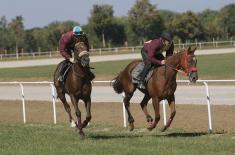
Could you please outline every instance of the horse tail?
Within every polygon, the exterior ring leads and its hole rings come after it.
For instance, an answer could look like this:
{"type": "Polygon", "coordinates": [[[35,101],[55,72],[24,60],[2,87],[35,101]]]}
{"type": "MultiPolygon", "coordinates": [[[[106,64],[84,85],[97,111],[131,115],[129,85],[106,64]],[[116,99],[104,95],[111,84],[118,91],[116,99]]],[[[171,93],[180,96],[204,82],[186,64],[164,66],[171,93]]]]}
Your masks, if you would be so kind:
{"type": "Polygon", "coordinates": [[[122,84],[120,80],[120,73],[118,76],[113,79],[112,86],[115,92],[119,94],[123,92],[123,88],[122,84]]]}

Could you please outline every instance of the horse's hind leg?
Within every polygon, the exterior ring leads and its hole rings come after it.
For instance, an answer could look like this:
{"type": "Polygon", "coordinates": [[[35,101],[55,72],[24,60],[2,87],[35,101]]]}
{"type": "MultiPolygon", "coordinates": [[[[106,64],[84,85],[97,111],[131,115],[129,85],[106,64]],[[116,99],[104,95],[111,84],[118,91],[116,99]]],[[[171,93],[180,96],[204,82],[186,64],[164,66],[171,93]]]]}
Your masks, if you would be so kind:
{"type": "Polygon", "coordinates": [[[69,122],[70,120],[71,127],[75,127],[76,125],[72,117],[71,113],[71,109],[68,103],[67,102],[65,95],[65,93],[61,93],[63,92],[59,93],[57,91],[58,96],[63,104],[65,109],[69,116],[69,122]]]}
{"type": "Polygon", "coordinates": [[[146,117],[148,123],[152,123],[153,120],[151,116],[148,112],[147,107],[148,101],[150,100],[150,96],[147,94],[146,93],[143,99],[140,104],[143,111],[146,117]]]}
{"type": "Polygon", "coordinates": [[[134,127],[134,119],[130,111],[129,107],[130,103],[130,99],[131,99],[133,95],[133,91],[132,93],[125,93],[125,96],[123,100],[125,107],[126,110],[128,115],[128,120],[130,127],[130,131],[133,131],[134,127]]]}
{"type": "Polygon", "coordinates": [[[163,133],[168,127],[170,127],[171,124],[173,120],[176,113],[175,102],[175,96],[174,95],[168,98],[167,99],[169,106],[171,110],[171,114],[167,122],[167,123],[162,130],[163,133]]]}
{"type": "Polygon", "coordinates": [[[90,112],[91,106],[91,99],[89,96],[86,100],[85,98],[84,100],[86,111],[86,119],[83,121],[82,126],[83,128],[87,126],[88,123],[91,119],[91,110],[90,112]]]}

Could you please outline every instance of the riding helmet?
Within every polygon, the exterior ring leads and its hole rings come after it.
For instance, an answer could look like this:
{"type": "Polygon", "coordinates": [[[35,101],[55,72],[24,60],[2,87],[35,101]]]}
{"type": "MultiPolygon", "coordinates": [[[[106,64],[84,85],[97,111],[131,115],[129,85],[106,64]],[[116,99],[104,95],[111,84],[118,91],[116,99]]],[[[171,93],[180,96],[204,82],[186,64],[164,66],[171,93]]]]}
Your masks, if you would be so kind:
{"type": "Polygon", "coordinates": [[[164,31],[161,33],[161,37],[171,42],[173,38],[172,37],[171,33],[166,31],[164,31]]]}
{"type": "Polygon", "coordinates": [[[73,29],[73,35],[74,35],[78,36],[83,34],[82,28],[79,26],[75,26],[73,29]]]}

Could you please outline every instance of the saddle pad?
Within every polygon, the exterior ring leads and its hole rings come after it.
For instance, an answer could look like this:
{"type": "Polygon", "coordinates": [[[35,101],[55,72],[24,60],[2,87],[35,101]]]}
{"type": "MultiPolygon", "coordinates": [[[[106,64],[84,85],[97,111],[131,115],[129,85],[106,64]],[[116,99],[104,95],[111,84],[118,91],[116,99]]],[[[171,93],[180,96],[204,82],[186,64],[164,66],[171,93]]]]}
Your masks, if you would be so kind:
{"type": "MultiPolygon", "coordinates": [[[[138,64],[133,70],[131,74],[132,74],[132,81],[133,83],[137,83],[138,85],[139,81],[137,78],[142,71],[144,67],[144,63],[142,62],[138,64]]],[[[152,67],[149,72],[148,72],[146,77],[145,79],[146,83],[151,77],[153,72],[154,67],[152,67]]]]}

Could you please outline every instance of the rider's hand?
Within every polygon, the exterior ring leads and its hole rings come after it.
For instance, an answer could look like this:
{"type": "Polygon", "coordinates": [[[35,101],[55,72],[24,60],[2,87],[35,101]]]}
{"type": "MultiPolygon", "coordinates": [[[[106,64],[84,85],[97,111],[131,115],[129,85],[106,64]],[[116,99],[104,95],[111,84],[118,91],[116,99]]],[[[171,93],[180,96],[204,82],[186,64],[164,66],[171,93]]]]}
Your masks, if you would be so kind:
{"type": "Polygon", "coordinates": [[[165,64],[165,60],[162,60],[161,63],[163,66],[165,64]]]}

